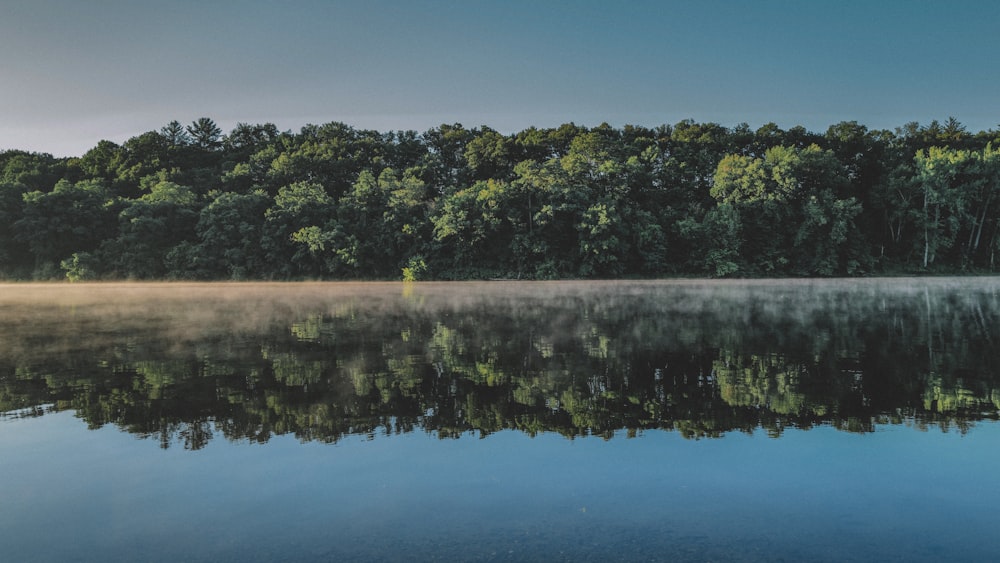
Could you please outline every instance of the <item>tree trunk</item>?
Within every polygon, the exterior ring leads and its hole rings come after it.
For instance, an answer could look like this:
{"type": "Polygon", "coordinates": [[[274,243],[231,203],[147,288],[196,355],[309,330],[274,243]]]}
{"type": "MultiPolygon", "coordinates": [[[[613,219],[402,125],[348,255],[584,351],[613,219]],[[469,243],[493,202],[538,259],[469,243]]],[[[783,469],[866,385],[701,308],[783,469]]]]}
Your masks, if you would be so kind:
{"type": "Polygon", "coordinates": [[[927,189],[925,186],[924,193],[923,212],[924,218],[924,234],[925,244],[923,260],[923,268],[926,269],[928,265],[929,251],[929,236],[928,215],[927,211],[928,207],[928,202],[927,189]]]}
{"type": "Polygon", "coordinates": [[[978,250],[981,238],[982,232],[986,217],[987,211],[988,206],[991,200],[991,197],[987,199],[985,204],[984,204],[982,216],[980,218],[973,250],[978,250]]]}

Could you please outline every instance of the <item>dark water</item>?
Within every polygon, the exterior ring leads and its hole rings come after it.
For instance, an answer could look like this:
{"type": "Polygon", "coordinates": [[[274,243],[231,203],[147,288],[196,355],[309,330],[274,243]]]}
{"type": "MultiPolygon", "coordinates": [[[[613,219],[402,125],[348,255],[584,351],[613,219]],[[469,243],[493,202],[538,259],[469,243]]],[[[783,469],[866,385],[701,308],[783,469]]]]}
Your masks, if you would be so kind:
{"type": "Polygon", "coordinates": [[[1000,341],[1000,279],[964,279],[738,282],[378,284],[246,284],[0,285],[0,560],[153,560],[650,560],[839,561],[990,560],[1000,549],[995,512],[1000,503],[1000,341]]]}

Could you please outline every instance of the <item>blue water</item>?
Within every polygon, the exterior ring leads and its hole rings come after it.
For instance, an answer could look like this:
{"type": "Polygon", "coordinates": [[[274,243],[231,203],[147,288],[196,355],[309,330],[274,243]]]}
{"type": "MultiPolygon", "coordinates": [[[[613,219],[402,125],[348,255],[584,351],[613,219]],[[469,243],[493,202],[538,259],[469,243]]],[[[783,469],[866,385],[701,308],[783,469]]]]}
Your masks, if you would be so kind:
{"type": "Polygon", "coordinates": [[[672,431],[649,431],[633,437],[570,439],[546,432],[533,438],[516,431],[446,440],[422,433],[346,437],[336,444],[302,443],[286,434],[259,445],[218,439],[202,450],[160,449],[156,440],[141,439],[110,426],[91,431],[68,411],[31,419],[0,419],[0,558],[6,561],[493,560],[981,561],[994,559],[1000,548],[995,507],[1000,506],[1000,425],[983,421],[964,434],[899,425],[879,427],[875,433],[855,434],[824,427],[786,431],[780,438],[732,433],[720,439],[689,440],[672,431]]]}

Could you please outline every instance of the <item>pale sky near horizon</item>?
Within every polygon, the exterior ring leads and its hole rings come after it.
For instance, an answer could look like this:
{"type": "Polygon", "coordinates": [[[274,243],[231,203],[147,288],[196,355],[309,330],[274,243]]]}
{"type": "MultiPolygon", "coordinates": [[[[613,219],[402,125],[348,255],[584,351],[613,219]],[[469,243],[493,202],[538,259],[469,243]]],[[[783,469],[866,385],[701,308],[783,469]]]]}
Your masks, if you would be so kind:
{"type": "Polygon", "coordinates": [[[565,123],[657,126],[689,118],[732,126],[745,121],[755,128],[770,121],[784,128],[800,125],[820,133],[835,122],[855,120],[873,129],[893,129],[913,120],[924,124],[954,116],[972,132],[998,127],[1000,1],[847,0],[591,1],[520,0],[490,1],[351,0],[339,1],[191,0],[0,0],[0,151],[12,148],[78,157],[105,138],[118,143],[175,119],[185,124],[207,115],[228,132],[237,122],[270,123],[295,131],[305,124],[341,121],[358,128],[423,131],[442,123],[489,126],[504,133],[565,123]]]}

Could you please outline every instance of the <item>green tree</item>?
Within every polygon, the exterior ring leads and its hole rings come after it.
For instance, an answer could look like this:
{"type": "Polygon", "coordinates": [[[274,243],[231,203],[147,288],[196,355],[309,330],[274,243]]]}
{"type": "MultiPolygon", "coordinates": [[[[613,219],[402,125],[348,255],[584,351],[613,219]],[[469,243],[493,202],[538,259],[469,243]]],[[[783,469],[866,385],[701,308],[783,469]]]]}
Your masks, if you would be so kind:
{"type": "Polygon", "coordinates": [[[50,193],[31,191],[23,195],[23,216],[14,223],[15,239],[27,245],[35,260],[36,275],[40,277],[51,277],[57,274],[56,268],[63,259],[68,258],[75,252],[87,252],[95,250],[102,241],[112,237],[115,229],[115,213],[108,191],[102,184],[95,182],[81,182],[74,184],[61,180],[50,193]]]}
{"type": "Polygon", "coordinates": [[[421,137],[428,150],[425,162],[423,166],[427,174],[422,178],[436,193],[444,195],[466,186],[470,183],[471,173],[467,164],[466,151],[469,144],[477,136],[477,131],[465,129],[460,123],[444,124],[426,131],[421,137]]]}
{"type": "MultiPolygon", "coordinates": [[[[1000,157],[991,144],[980,151],[934,147],[918,152],[914,158],[916,172],[915,181],[921,195],[922,205],[919,211],[919,226],[922,232],[922,267],[926,269],[932,266],[939,256],[945,255],[952,265],[964,268],[974,264],[979,253],[983,232],[988,224],[995,230],[996,214],[992,207],[1000,190],[1000,157]]],[[[991,247],[990,256],[991,264],[993,252],[991,247]]]]}
{"type": "Polygon", "coordinates": [[[0,182],[13,183],[23,185],[32,190],[47,192],[52,190],[58,180],[62,178],[66,170],[66,163],[45,153],[32,153],[16,150],[0,151],[0,182]]]}
{"type": "Polygon", "coordinates": [[[257,124],[253,125],[241,122],[224,138],[223,145],[227,160],[233,163],[243,161],[253,154],[268,146],[272,145],[278,141],[280,134],[277,128],[273,123],[257,124]]]}
{"type": "Polygon", "coordinates": [[[201,149],[210,151],[218,149],[222,147],[222,131],[211,118],[201,117],[185,127],[193,145],[201,149]]]}
{"type": "Polygon", "coordinates": [[[743,226],[740,214],[736,206],[728,203],[721,203],[706,214],[701,221],[690,216],[678,223],[677,230],[681,237],[689,242],[692,258],[689,262],[687,272],[715,277],[728,277],[748,272],[746,257],[740,255],[744,244],[742,232],[743,226]]]}
{"type": "Polygon", "coordinates": [[[440,205],[433,219],[435,240],[441,245],[438,252],[441,259],[441,269],[457,277],[505,277],[520,268],[512,262],[513,239],[517,225],[512,217],[516,205],[512,186],[500,180],[491,179],[477,182],[468,188],[460,190],[441,198],[440,205]]]}
{"type": "Polygon", "coordinates": [[[511,140],[484,126],[473,139],[469,140],[465,148],[464,157],[471,174],[471,178],[476,181],[492,180],[512,180],[515,162],[511,159],[511,140]]]}
{"type": "Polygon", "coordinates": [[[402,266],[412,258],[420,256],[427,238],[426,189],[423,181],[407,173],[401,177],[392,169],[384,169],[377,179],[371,171],[363,171],[350,191],[337,202],[335,215],[302,228],[292,235],[292,240],[306,247],[313,256],[324,264],[324,273],[328,275],[367,278],[384,278],[397,276],[402,266]]]}
{"type": "Polygon", "coordinates": [[[117,171],[124,157],[124,153],[122,147],[110,141],[102,140],[96,146],[85,153],[79,160],[79,166],[84,175],[89,179],[102,181],[105,185],[110,185],[117,177],[117,171]]]}
{"type": "Polygon", "coordinates": [[[166,181],[153,185],[150,192],[126,204],[118,216],[118,237],[102,244],[100,255],[103,259],[105,268],[116,273],[116,277],[147,279],[163,279],[170,273],[169,255],[174,248],[183,243],[193,243],[195,239],[195,226],[198,220],[198,211],[197,197],[189,187],[166,181]]]}
{"type": "Polygon", "coordinates": [[[182,277],[200,277],[242,279],[266,279],[274,276],[275,272],[268,267],[267,258],[262,248],[265,225],[265,213],[272,201],[262,190],[245,194],[226,192],[210,192],[209,202],[200,212],[196,226],[198,241],[196,246],[174,251],[173,274],[182,277]]]}
{"type": "Polygon", "coordinates": [[[21,184],[0,182],[0,277],[7,278],[18,278],[26,276],[30,271],[32,265],[26,245],[16,237],[15,223],[23,217],[24,198],[27,188],[21,184]]]}
{"type": "Polygon", "coordinates": [[[190,144],[193,140],[189,133],[180,122],[173,120],[161,129],[160,132],[169,147],[181,147],[190,144]]]}
{"type": "Polygon", "coordinates": [[[267,268],[281,278],[315,277],[322,274],[323,263],[308,248],[296,243],[292,235],[304,228],[326,224],[335,214],[335,201],[319,184],[306,182],[297,182],[279,189],[273,204],[265,213],[265,220],[262,247],[267,260],[267,268]]]}
{"type": "Polygon", "coordinates": [[[751,273],[762,274],[831,275],[835,273],[853,273],[859,265],[859,257],[851,252],[850,236],[857,230],[853,222],[861,209],[855,198],[842,198],[847,180],[843,167],[832,153],[812,145],[802,150],[780,146],[769,148],[763,159],[729,154],[719,163],[711,193],[720,203],[733,205],[739,212],[743,237],[740,254],[752,258],[748,266],[751,273]]]}
{"type": "Polygon", "coordinates": [[[129,139],[122,145],[114,178],[111,184],[113,194],[129,198],[137,197],[139,193],[139,185],[142,179],[155,174],[162,170],[167,169],[171,161],[170,148],[165,138],[158,132],[151,131],[129,139]]]}

